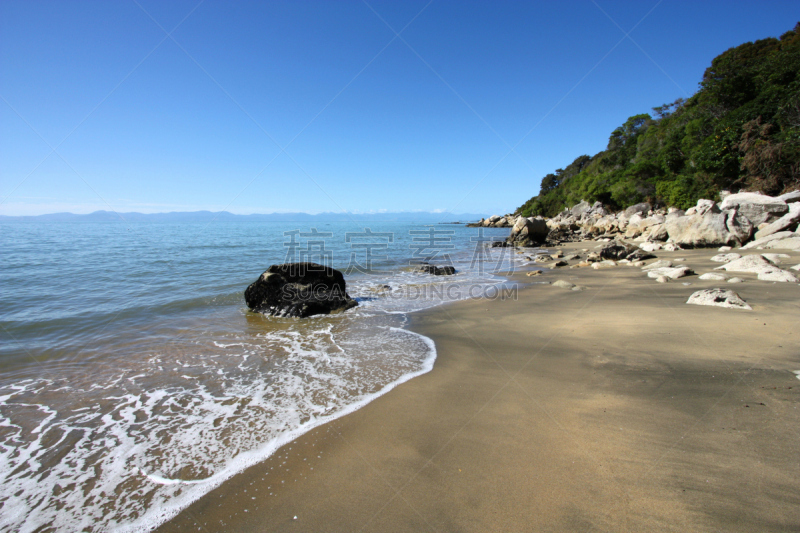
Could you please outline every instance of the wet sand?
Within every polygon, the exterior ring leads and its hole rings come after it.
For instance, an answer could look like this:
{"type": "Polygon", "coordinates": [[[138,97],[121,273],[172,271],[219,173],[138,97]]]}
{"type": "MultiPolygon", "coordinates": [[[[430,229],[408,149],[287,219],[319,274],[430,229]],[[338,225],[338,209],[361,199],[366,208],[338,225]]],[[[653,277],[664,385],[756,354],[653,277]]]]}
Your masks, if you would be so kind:
{"type": "MultiPolygon", "coordinates": [[[[538,283],[521,288],[516,299],[464,301],[413,315],[411,329],[434,339],[439,353],[433,371],[403,384],[354,413],[319,428],[281,449],[275,456],[224,483],[158,530],[171,531],[796,531],[800,526],[800,384],[793,371],[800,370],[800,285],[757,281],[754,274],[733,274],[749,280],[741,284],[699,280],[696,275],[662,285],[646,277],[639,268],[620,266],[604,270],[560,268],[533,279],[517,273],[511,278],[522,282],[565,280],[588,287],[580,293],[538,283]],[[717,287],[733,289],[754,308],[747,311],[684,304],[694,290],[717,287]]],[[[714,249],[655,253],[662,259],[683,258],[699,274],[713,270],[714,249]]],[[[792,257],[781,266],[800,264],[800,253],[787,251],[792,257]]],[[[565,245],[564,250],[595,247],[596,242],[565,245]]]]}

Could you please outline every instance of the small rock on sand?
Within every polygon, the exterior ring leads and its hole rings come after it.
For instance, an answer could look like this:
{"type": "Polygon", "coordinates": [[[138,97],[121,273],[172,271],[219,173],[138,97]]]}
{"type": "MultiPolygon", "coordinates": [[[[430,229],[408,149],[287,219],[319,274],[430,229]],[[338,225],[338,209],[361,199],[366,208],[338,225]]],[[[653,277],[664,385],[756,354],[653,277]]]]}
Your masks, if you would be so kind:
{"type": "Polygon", "coordinates": [[[705,280],[724,281],[728,279],[726,275],[719,273],[713,272],[709,272],[699,276],[699,280],[705,280]]]}
{"type": "Polygon", "coordinates": [[[738,277],[733,277],[728,280],[727,279],[728,283],[743,283],[746,281],[742,278],[738,277]]]}
{"type": "Polygon", "coordinates": [[[564,280],[558,280],[552,283],[553,286],[561,288],[571,290],[573,289],[577,286],[564,280]]]}
{"type": "Polygon", "coordinates": [[[661,283],[668,283],[670,280],[670,278],[666,276],[662,275],[657,277],[656,278],[656,282],[661,283]]]}
{"type": "Polygon", "coordinates": [[[656,269],[647,270],[648,277],[657,279],[661,277],[666,277],[674,280],[693,274],[692,270],[685,266],[672,267],[664,267],[656,269]]]}
{"type": "Polygon", "coordinates": [[[723,246],[718,249],[719,252],[727,252],[731,250],[732,248],[729,246],[723,246]]]}
{"type": "Polygon", "coordinates": [[[727,308],[753,310],[747,303],[740,298],[738,294],[730,290],[715,288],[717,289],[707,289],[694,292],[689,298],[686,303],[696,305],[717,306],[727,308]]]}
{"type": "Polygon", "coordinates": [[[800,271],[800,264],[798,264],[791,267],[789,268],[792,270],[800,271]]]}

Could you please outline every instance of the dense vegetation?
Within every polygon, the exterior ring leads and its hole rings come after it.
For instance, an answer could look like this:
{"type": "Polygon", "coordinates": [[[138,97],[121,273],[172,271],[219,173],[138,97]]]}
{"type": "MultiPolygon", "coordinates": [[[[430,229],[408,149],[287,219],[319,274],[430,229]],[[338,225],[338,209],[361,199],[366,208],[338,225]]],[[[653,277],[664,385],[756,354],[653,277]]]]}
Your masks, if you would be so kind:
{"type": "Polygon", "coordinates": [[[770,38],[732,48],[715,58],[705,72],[698,91],[691,98],[653,108],[654,115],[642,114],[631,117],[611,134],[606,150],[591,157],[585,155],[542,179],[540,193],[517,209],[517,214],[552,216],[584,199],[591,202],[600,201],[613,209],[620,209],[639,202],[688,208],[700,198],[716,198],[720,190],[749,190],[775,194],[800,188],[800,23],[779,39],[770,38]]]}

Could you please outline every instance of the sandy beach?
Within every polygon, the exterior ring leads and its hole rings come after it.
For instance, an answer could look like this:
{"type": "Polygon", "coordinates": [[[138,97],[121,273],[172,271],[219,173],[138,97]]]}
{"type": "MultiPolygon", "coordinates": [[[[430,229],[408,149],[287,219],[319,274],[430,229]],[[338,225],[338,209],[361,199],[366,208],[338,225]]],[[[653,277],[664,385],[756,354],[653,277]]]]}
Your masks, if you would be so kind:
{"type": "MultiPolygon", "coordinates": [[[[755,274],[736,274],[748,281],[740,284],[699,280],[697,275],[662,284],[647,277],[638,267],[619,266],[606,269],[560,267],[533,278],[517,272],[510,278],[523,284],[516,299],[462,301],[412,315],[411,329],[435,340],[438,356],[433,371],[401,385],[361,409],[301,437],[264,462],[241,473],[190,506],[158,531],[796,531],[800,524],[800,383],[793,371],[800,370],[800,284],[757,281],[755,274]],[[753,308],[749,311],[685,304],[694,290],[717,287],[733,289],[753,308]],[[561,279],[586,287],[583,291],[566,290],[546,283],[561,279]]],[[[709,260],[716,249],[658,252],[659,259],[682,258],[699,275],[720,265],[709,260]]],[[[565,252],[596,247],[595,241],[561,246],[565,252]]],[[[799,252],[787,252],[786,266],[800,263],[799,252]]]]}

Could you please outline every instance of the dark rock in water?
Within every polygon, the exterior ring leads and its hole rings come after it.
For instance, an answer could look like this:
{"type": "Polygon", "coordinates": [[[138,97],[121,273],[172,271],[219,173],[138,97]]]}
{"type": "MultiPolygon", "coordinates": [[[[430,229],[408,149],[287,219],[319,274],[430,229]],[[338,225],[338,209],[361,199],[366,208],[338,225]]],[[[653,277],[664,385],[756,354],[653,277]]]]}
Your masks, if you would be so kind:
{"type": "Polygon", "coordinates": [[[448,275],[453,275],[456,273],[456,269],[452,266],[448,266],[438,267],[434,265],[426,264],[422,264],[417,271],[421,273],[429,274],[437,276],[448,275]]]}
{"type": "Polygon", "coordinates": [[[619,241],[615,241],[608,244],[608,245],[601,249],[600,256],[602,259],[621,260],[626,258],[633,253],[640,249],[636,247],[619,241]]]}
{"type": "Polygon", "coordinates": [[[503,241],[492,241],[489,246],[490,248],[505,247],[513,247],[513,244],[509,242],[503,241]]]}
{"type": "Polygon", "coordinates": [[[306,317],[314,315],[341,312],[359,305],[346,292],[346,284],[342,273],[335,269],[314,263],[288,263],[279,265],[272,265],[253,283],[245,291],[245,300],[250,310],[271,315],[285,317],[306,317]]]}

